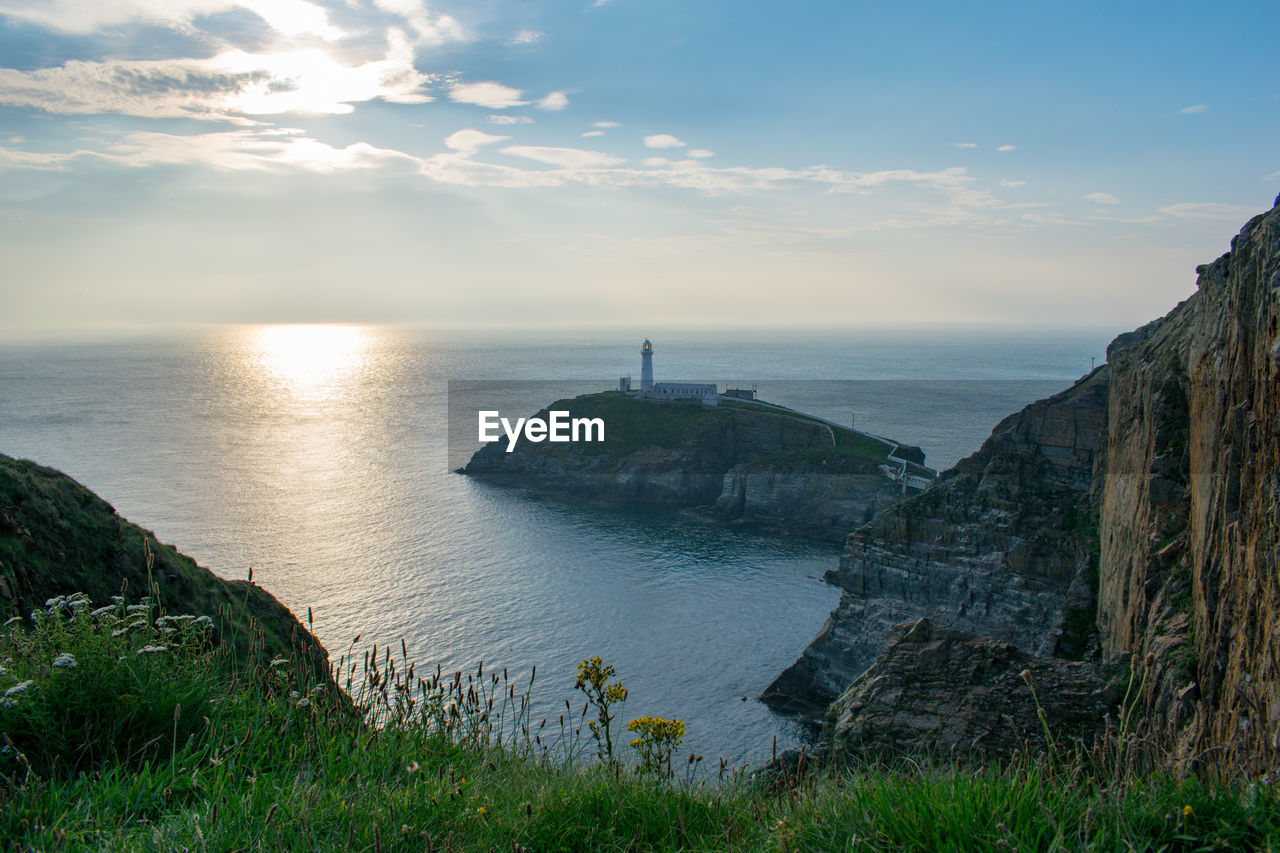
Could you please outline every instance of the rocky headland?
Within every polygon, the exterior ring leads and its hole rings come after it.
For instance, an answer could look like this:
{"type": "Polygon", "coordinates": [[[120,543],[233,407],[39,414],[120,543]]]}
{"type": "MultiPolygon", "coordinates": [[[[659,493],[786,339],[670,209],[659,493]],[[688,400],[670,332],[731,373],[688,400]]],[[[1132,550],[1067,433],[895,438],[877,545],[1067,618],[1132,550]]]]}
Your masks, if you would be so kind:
{"type": "Polygon", "coordinates": [[[567,411],[571,417],[602,418],[606,424],[605,442],[542,443],[520,442],[508,453],[506,438],[480,448],[461,473],[573,502],[662,505],[694,509],[699,515],[728,523],[754,526],[788,534],[839,541],[885,508],[920,490],[904,487],[883,472],[881,464],[898,469],[904,460],[912,473],[932,477],[919,448],[887,442],[783,408],[726,400],[711,408],[696,401],[669,402],[638,399],[619,392],[603,392],[555,402],[535,416],[545,418],[550,410],[567,411]]]}
{"type": "Polygon", "coordinates": [[[930,490],[884,510],[849,536],[839,566],[827,576],[843,590],[840,603],[809,648],[763,695],[774,707],[824,716],[835,752],[878,754],[922,747],[1005,755],[1040,728],[1039,718],[1027,714],[1031,685],[1038,681],[1049,726],[1087,739],[1115,706],[1117,678],[1131,688],[1145,736],[1175,768],[1221,764],[1260,774],[1274,767],[1280,745],[1280,647],[1276,644],[1280,588],[1280,201],[1277,207],[1249,221],[1223,257],[1198,269],[1197,291],[1166,316],[1112,342],[1107,363],[1069,388],[1004,420],[978,452],[942,474],[930,490]]]}

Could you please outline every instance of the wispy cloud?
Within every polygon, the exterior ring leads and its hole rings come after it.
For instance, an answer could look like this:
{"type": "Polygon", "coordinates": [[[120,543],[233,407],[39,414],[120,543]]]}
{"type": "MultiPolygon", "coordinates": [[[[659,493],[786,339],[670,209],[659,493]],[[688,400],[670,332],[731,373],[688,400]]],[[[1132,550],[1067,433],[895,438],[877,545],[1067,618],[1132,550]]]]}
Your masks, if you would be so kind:
{"type": "Polygon", "coordinates": [[[1204,112],[1207,110],[1207,105],[1203,104],[1195,104],[1180,109],[1179,114],[1196,114],[1204,112]]]}
{"type": "Polygon", "coordinates": [[[522,91],[496,82],[487,81],[472,83],[455,83],[450,87],[449,97],[453,102],[474,104],[491,109],[503,109],[528,103],[522,99],[522,91]]]}
{"type": "Polygon", "coordinates": [[[518,32],[504,43],[507,46],[515,46],[535,44],[545,37],[545,33],[537,30],[527,29],[518,32]]]}
{"type": "Polygon", "coordinates": [[[591,130],[593,131],[588,131],[581,134],[581,137],[587,138],[604,136],[605,135],[604,131],[598,130],[591,130]]]}
{"type": "Polygon", "coordinates": [[[597,121],[592,124],[593,128],[606,129],[613,129],[621,126],[618,122],[612,121],[597,121]]]}
{"type": "Polygon", "coordinates": [[[603,152],[564,147],[534,146],[510,146],[502,149],[502,153],[543,163],[571,171],[586,169],[595,169],[622,164],[626,160],[603,152]]]}
{"type": "Polygon", "coordinates": [[[1121,204],[1120,200],[1112,194],[1104,192],[1094,192],[1084,196],[1085,199],[1099,204],[1112,205],[1121,204]]]}
{"type": "Polygon", "coordinates": [[[290,113],[339,114],[352,112],[352,104],[379,99],[400,103],[424,103],[432,99],[421,90],[431,78],[414,68],[414,50],[401,30],[388,30],[388,49],[383,58],[352,66],[343,64],[321,49],[253,54],[238,50],[223,52],[209,59],[129,60],[98,62],[72,61],[58,67],[27,72],[0,68],[0,104],[31,107],[58,114],[89,114],[116,113],[151,118],[175,117],[217,119],[290,113]]]}
{"type": "Polygon", "coordinates": [[[978,147],[977,143],[967,142],[962,142],[958,143],[955,143],[955,147],[962,149],[972,149],[978,147]]]}
{"type": "Polygon", "coordinates": [[[467,155],[472,155],[476,153],[484,146],[492,144],[509,139],[509,136],[495,135],[488,134],[474,129],[463,129],[452,134],[443,141],[446,146],[467,155]]]}
{"type": "Polygon", "coordinates": [[[1249,218],[1258,212],[1254,208],[1250,207],[1220,203],[1180,203],[1158,208],[1159,212],[1169,216],[1187,219],[1216,219],[1236,221],[1249,218]]]}
{"type": "Polygon", "coordinates": [[[500,125],[518,125],[531,124],[535,122],[534,118],[527,116],[521,116],[501,114],[491,114],[488,118],[490,122],[500,125]]]}
{"type": "Polygon", "coordinates": [[[691,149],[686,152],[688,156],[692,158],[703,159],[710,158],[715,156],[715,152],[707,149],[691,149]]]}
{"type": "Polygon", "coordinates": [[[680,148],[687,146],[686,142],[670,134],[657,134],[644,137],[644,143],[646,147],[660,149],[680,148]]]}
{"type": "Polygon", "coordinates": [[[1011,152],[1016,150],[1017,146],[1012,144],[1005,144],[1000,146],[995,149],[999,152],[1011,152]]]}
{"type": "Polygon", "coordinates": [[[567,108],[569,104],[569,100],[565,91],[553,91],[537,101],[536,104],[540,109],[551,111],[558,111],[567,108]]]}
{"type": "Polygon", "coordinates": [[[346,34],[330,22],[328,14],[322,7],[306,0],[19,0],[1,0],[0,15],[29,22],[53,30],[82,35],[101,31],[110,27],[139,22],[191,31],[194,19],[237,9],[245,9],[257,15],[276,31],[289,36],[316,36],[332,42],[346,34]]]}
{"type": "Polygon", "coordinates": [[[1026,184],[1026,181],[1009,179],[1002,179],[999,183],[1001,187],[1012,188],[1022,186],[1026,184]]]}
{"type": "Polygon", "coordinates": [[[405,20],[417,35],[418,43],[433,46],[438,46],[446,43],[466,41],[468,37],[460,23],[450,16],[431,12],[420,0],[373,0],[375,6],[381,11],[399,16],[405,20]]]}

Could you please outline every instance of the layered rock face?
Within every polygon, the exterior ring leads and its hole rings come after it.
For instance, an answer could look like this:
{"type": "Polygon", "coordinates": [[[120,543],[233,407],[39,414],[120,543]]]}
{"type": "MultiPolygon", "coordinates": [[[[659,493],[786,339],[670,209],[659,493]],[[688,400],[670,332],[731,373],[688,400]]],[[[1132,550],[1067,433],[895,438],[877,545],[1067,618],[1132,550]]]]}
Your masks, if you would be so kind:
{"type": "Polygon", "coordinates": [[[870,521],[876,512],[902,500],[904,496],[901,487],[889,480],[869,461],[861,472],[831,473],[818,466],[783,470],[767,462],[737,465],[724,475],[720,494],[707,514],[725,521],[738,522],[803,536],[841,541],[852,530],[870,521]]]}
{"type": "Polygon", "coordinates": [[[1105,652],[1132,650],[1154,663],[1146,683],[1152,726],[1167,738],[1177,761],[1227,762],[1259,773],[1273,767],[1280,756],[1280,553],[1277,549],[1280,497],[1280,206],[1248,223],[1232,243],[1231,252],[1199,270],[1198,292],[1164,318],[1121,341],[1110,356],[1114,386],[1101,480],[1099,625],[1105,652]]]}
{"type": "Polygon", "coordinates": [[[827,726],[840,735],[833,739],[831,757],[884,757],[899,753],[947,758],[1006,757],[1030,745],[1034,749],[1046,748],[1045,731],[1060,745],[1091,734],[1115,701],[1096,664],[1030,656],[1009,643],[937,626],[922,618],[892,630],[888,642],[864,675],[833,703],[828,711],[827,726]]]}
{"type": "MultiPolygon", "coordinates": [[[[1001,701],[1015,708],[1026,696],[972,690],[974,651],[948,634],[951,651],[931,659],[942,668],[936,678],[907,678],[930,656],[899,637],[875,660],[892,624],[927,616],[934,624],[1007,643],[1034,672],[1064,657],[1131,660],[1147,743],[1158,743],[1174,766],[1216,765],[1257,774],[1271,772],[1280,756],[1280,285],[1280,209],[1279,205],[1245,225],[1228,254],[1199,269],[1198,291],[1163,318],[1116,339],[1108,350],[1108,364],[1070,389],[1006,419],[978,453],[958,465],[925,494],[884,511],[850,537],[838,570],[828,576],[845,589],[841,603],[811,647],[765,694],[778,707],[809,711],[844,691],[834,716],[836,745],[875,752],[889,742],[923,743],[919,720],[973,702],[998,715],[1001,701]]],[[[967,722],[947,738],[957,744],[970,734],[967,722]]]]}
{"type": "Polygon", "coordinates": [[[1105,424],[1107,373],[1102,367],[1066,391],[1033,404],[1001,422],[981,449],[946,473],[925,493],[889,508],[849,536],[837,570],[827,573],[827,579],[843,588],[842,598],[821,632],[796,663],[771,684],[761,698],[777,709],[817,715],[871,664],[895,625],[924,618],[977,635],[999,638],[1030,654],[1082,654],[1084,626],[1092,622],[1093,518],[1089,500],[1095,451],[1105,424]]]}

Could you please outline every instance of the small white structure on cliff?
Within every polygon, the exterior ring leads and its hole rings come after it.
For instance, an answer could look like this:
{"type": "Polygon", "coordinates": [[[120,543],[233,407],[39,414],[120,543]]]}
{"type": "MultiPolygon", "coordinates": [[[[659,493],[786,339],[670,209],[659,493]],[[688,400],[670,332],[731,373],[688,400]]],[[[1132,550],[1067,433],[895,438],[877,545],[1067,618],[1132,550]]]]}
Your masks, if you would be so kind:
{"type": "Polygon", "coordinates": [[[699,400],[705,405],[713,406],[718,405],[719,397],[717,385],[710,383],[655,382],[653,378],[653,344],[647,339],[642,343],[641,354],[642,359],[640,386],[638,390],[633,389],[630,377],[622,377],[619,381],[619,390],[627,393],[631,393],[641,398],[659,400],[699,400]]]}

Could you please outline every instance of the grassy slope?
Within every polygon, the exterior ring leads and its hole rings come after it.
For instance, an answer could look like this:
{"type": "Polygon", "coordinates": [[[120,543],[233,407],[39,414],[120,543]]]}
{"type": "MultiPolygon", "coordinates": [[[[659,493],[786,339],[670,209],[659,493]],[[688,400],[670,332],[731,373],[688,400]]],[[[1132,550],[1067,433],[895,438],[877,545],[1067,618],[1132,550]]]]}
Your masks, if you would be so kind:
{"type": "Polygon", "coordinates": [[[243,581],[224,581],[173,548],[157,541],[153,534],[120,518],[109,504],[67,476],[55,470],[0,454],[0,607],[10,614],[28,615],[52,596],[82,592],[100,604],[123,592],[133,601],[147,596],[149,576],[164,610],[217,618],[238,654],[248,657],[254,630],[261,633],[262,655],[287,654],[296,644],[303,648],[318,674],[328,672],[323,649],[284,606],[259,586],[243,581]],[[148,573],[144,541],[152,553],[154,565],[148,573]]]}
{"type": "MultiPolygon", "coordinates": [[[[145,850],[317,849],[322,850],[740,850],[1135,849],[1146,850],[1253,849],[1280,843],[1280,803],[1273,788],[1225,782],[1206,784],[1138,773],[1117,749],[1074,762],[1044,757],[1006,769],[872,768],[767,783],[742,774],[699,785],[640,777],[633,753],[613,768],[581,762],[582,749],[549,746],[545,730],[520,712],[520,696],[504,676],[416,677],[410,664],[377,650],[342,672],[343,687],[380,725],[369,725],[306,667],[265,667],[197,637],[186,643],[145,620],[61,606],[49,616],[0,628],[0,718],[8,742],[0,752],[0,846],[22,849],[145,850]],[[133,734],[145,747],[120,749],[122,734],[133,734]],[[74,654],[78,667],[57,668],[61,653],[74,654]],[[156,641],[170,645],[161,656],[143,653],[156,641]]],[[[94,560],[126,573],[140,571],[130,544],[145,533],[115,518],[101,501],[57,473],[5,459],[0,466],[5,530],[0,538],[7,583],[25,588],[34,573],[113,591],[121,575],[93,571],[94,560]]],[[[197,575],[191,562],[162,548],[156,565],[187,580],[193,598],[163,592],[178,613],[222,602],[231,607],[246,588],[197,575]]],[[[579,718],[568,722],[569,741],[588,737],[579,718]]],[[[567,692],[570,674],[556,674],[567,692]]]]}

